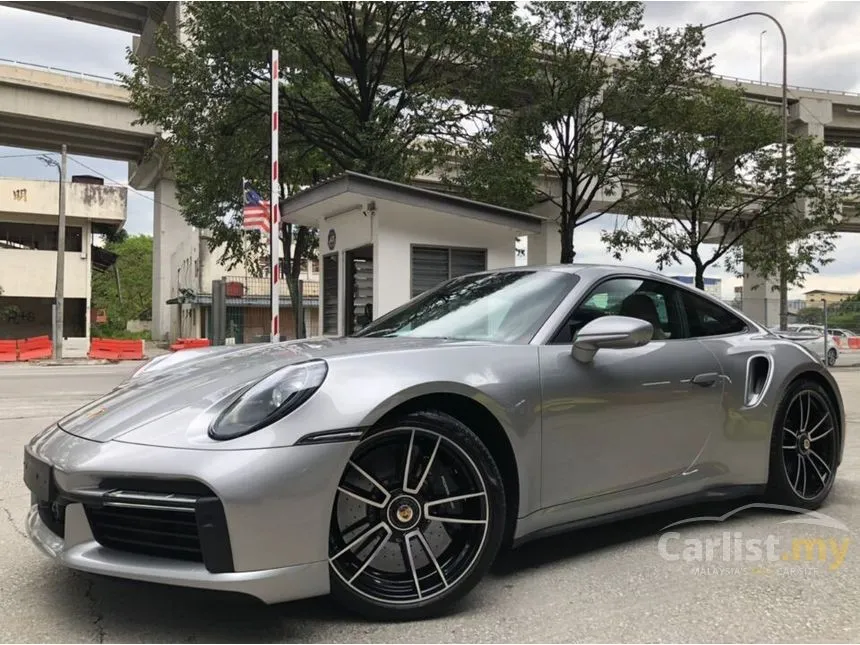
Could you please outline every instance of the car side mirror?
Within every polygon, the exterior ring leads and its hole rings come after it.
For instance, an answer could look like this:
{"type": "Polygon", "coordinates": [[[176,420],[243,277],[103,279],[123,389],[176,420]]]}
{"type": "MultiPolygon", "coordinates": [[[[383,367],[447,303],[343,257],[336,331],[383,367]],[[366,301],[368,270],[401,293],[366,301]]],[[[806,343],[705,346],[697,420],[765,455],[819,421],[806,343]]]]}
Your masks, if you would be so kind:
{"type": "Polygon", "coordinates": [[[653,337],[653,326],[649,322],[636,318],[621,316],[605,316],[594,320],[584,326],[576,336],[573,343],[572,354],[573,358],[583,363],[591,362],[598,349],[622,349],[639,347],[647,344],[653,337]]]}

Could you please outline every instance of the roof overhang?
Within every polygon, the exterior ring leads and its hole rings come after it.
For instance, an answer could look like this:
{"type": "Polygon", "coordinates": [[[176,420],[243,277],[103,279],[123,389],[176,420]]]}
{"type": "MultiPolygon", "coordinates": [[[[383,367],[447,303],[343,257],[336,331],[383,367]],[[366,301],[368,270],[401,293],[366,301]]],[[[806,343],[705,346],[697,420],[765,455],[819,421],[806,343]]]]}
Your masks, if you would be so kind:
{"type": "Polygon", "coordinates": [[[285,221],[317,228],[321,220],[332,215],[358,209],[365,209],[368,201],[375,201],[397,203],[480,221],[525,233],[537,233],[541,231],[541,224],[545,221],[542,216],[475,201],[449,193],[440,192],[351,172],[347,173],[313,186],[288,198],[281,203],[281,214],[285,221]]]}

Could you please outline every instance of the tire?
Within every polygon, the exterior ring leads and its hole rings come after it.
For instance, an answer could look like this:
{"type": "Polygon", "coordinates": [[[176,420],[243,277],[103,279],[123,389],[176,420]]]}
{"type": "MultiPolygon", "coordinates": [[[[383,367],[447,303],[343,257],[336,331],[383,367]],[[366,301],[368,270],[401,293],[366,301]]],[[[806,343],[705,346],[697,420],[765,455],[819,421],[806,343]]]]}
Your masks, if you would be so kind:
{"type": "Polygon", "coordinates": [[[425,619],[441,614],[472,590],[490,567],[499,550],[506,527],[506,506],[503,482],[497,466],[485,445],[469,428],[455,418],[441,412],[423,411],[411,413],[377,428],[361,441],[344,471],[332,509],[329,543],[331,595],[344,607],[367,618],[388,621],[425,619]],[[440,505],[438,499],[452,500],[440,505]]]}
{"type": "Polygon", "coordinates": [[[827,366],[835,366],[838,356],[837,350],[834,348],[830,348],[827,352],[827,366]]]}
{"type": "Polygon", "coordinates": [[[809,510],[817,509],[823,504],[832,489],[837,471],[839,448],[841,439],[837,413],[828,392],[817,381],[801,378],[792,383],[787,389],[776,411],[771,439],[768,488],[766,498],[768,502],[809,510]]]}

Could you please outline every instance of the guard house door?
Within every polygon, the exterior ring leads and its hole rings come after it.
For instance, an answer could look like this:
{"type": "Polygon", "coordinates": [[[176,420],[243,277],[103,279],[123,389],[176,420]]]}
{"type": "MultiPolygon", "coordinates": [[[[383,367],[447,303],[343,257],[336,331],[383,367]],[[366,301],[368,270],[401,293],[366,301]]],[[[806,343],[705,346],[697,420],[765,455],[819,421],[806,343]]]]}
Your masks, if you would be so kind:
{"type": "Polygon", "coordinates": [[[345,271],[346,286],[345,319],[345,334],[349,335],[359,330],[373,320],[373,244],[346,251],[345,256],[346,264],[345,271]]]}

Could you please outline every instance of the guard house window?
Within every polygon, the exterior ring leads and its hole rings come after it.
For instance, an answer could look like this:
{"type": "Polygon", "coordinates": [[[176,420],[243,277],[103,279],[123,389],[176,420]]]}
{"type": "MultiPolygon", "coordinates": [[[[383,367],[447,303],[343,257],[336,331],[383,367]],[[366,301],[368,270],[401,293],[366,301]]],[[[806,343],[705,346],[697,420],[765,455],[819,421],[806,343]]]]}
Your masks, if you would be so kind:
{"type": "Polygon", "coordinates": [[[487,249],[470,249],[418,246],[413,246],[411,256],[411,298],[428,290],[449,279],[472,273],[487,270],[487,249]]]}
{"type": "Polygon", "coordinates": [[[330,335],[337,335],[338,331],[338,261],[337,254],[330,254],[323,257],[323,296],[322,300],[323,312],[323,334],[330,335]]]}

